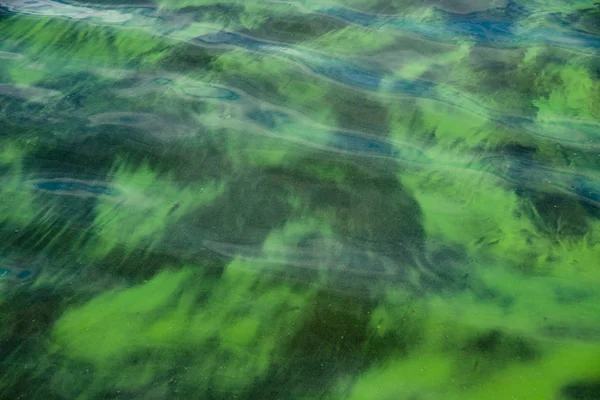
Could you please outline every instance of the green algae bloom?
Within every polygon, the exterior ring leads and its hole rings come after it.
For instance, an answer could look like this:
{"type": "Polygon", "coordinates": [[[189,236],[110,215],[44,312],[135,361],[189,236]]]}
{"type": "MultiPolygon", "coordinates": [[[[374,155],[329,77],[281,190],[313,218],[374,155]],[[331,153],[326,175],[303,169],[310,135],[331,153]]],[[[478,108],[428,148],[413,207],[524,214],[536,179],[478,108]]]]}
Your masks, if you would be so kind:
{"type": "Polygon", "coordinates": [[[600,37],[598,1],[479,0],[228,1],[205,0],[20,2],[0,0],[0,344],[0,397],[8,399],[249,399],[359,400],[474,399],[588,400],[600,398],[600,273],[600,37]]]}

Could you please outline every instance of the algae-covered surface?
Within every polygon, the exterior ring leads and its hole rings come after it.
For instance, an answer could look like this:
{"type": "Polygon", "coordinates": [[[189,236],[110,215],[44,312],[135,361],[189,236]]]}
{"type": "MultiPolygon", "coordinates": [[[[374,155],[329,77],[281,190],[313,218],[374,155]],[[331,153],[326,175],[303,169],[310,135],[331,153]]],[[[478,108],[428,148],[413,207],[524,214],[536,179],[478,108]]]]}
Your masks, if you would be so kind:
{"type": "Polygon", "coordinates": [[[600,2],[593,0],[304,0],[274,1],[210,0],[52,1],[0,0],[0,399],[51,400],[149,399],[456,400],[600,400],[600,2]]]}

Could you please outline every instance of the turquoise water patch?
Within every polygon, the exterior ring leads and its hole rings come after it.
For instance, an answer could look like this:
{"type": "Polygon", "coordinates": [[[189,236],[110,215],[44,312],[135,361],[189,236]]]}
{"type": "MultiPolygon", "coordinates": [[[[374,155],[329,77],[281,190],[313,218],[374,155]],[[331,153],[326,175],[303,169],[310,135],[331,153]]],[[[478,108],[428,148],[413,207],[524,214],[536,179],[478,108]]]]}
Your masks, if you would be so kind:
{"type": "Polygon", "coordinates": [[[2,267],[0,270],[0,279],[5,279],[3,280],[18,282],[22,282],[33,276],[34,272],[30,270],[19,267],[12,268],[8,268],[2,267]]]}
{"type": "Polygon", "coordinates": [[[36,189],[52,193],[84,197],[85,196],[97,196],[101,195],[116,196],[120,194],[119,190],[108,184],[97,183],[99,182],[71,179],[50,179],[48,180],[37,181],[33,183],[28,183],[36,189]]]}

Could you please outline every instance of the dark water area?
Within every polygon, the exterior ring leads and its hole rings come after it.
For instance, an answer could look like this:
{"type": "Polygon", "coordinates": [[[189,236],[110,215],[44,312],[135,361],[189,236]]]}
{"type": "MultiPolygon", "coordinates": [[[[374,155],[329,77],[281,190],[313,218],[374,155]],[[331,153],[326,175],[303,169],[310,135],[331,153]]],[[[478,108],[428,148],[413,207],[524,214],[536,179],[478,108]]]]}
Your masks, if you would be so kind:
{"type": "Polygon", "coordinates": [[[562,400],[600,400],[600,2],[592,0],[422,0],[272,1],[152,0],[112,1],[0,0],[0,399],[139,399],[562,400]]]}

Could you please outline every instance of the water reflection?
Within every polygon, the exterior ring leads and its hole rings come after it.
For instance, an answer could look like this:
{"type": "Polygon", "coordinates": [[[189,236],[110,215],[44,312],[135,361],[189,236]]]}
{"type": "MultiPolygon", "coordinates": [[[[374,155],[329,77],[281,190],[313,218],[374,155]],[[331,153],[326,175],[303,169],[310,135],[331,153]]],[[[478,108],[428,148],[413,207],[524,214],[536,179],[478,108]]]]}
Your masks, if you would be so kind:
{"type": "Polygon", "coordinates": [[[562,2],[527,0],[286,2],[195,1],[75,2],[0,0],[0,221],[1,391],[6,398],[149,399],[478,399],[507,398],[568,400],[595,397],[600,377],[599,308],[600,210],[599,153],[600,103],[597,8],[593,1],[562,2]]]}

